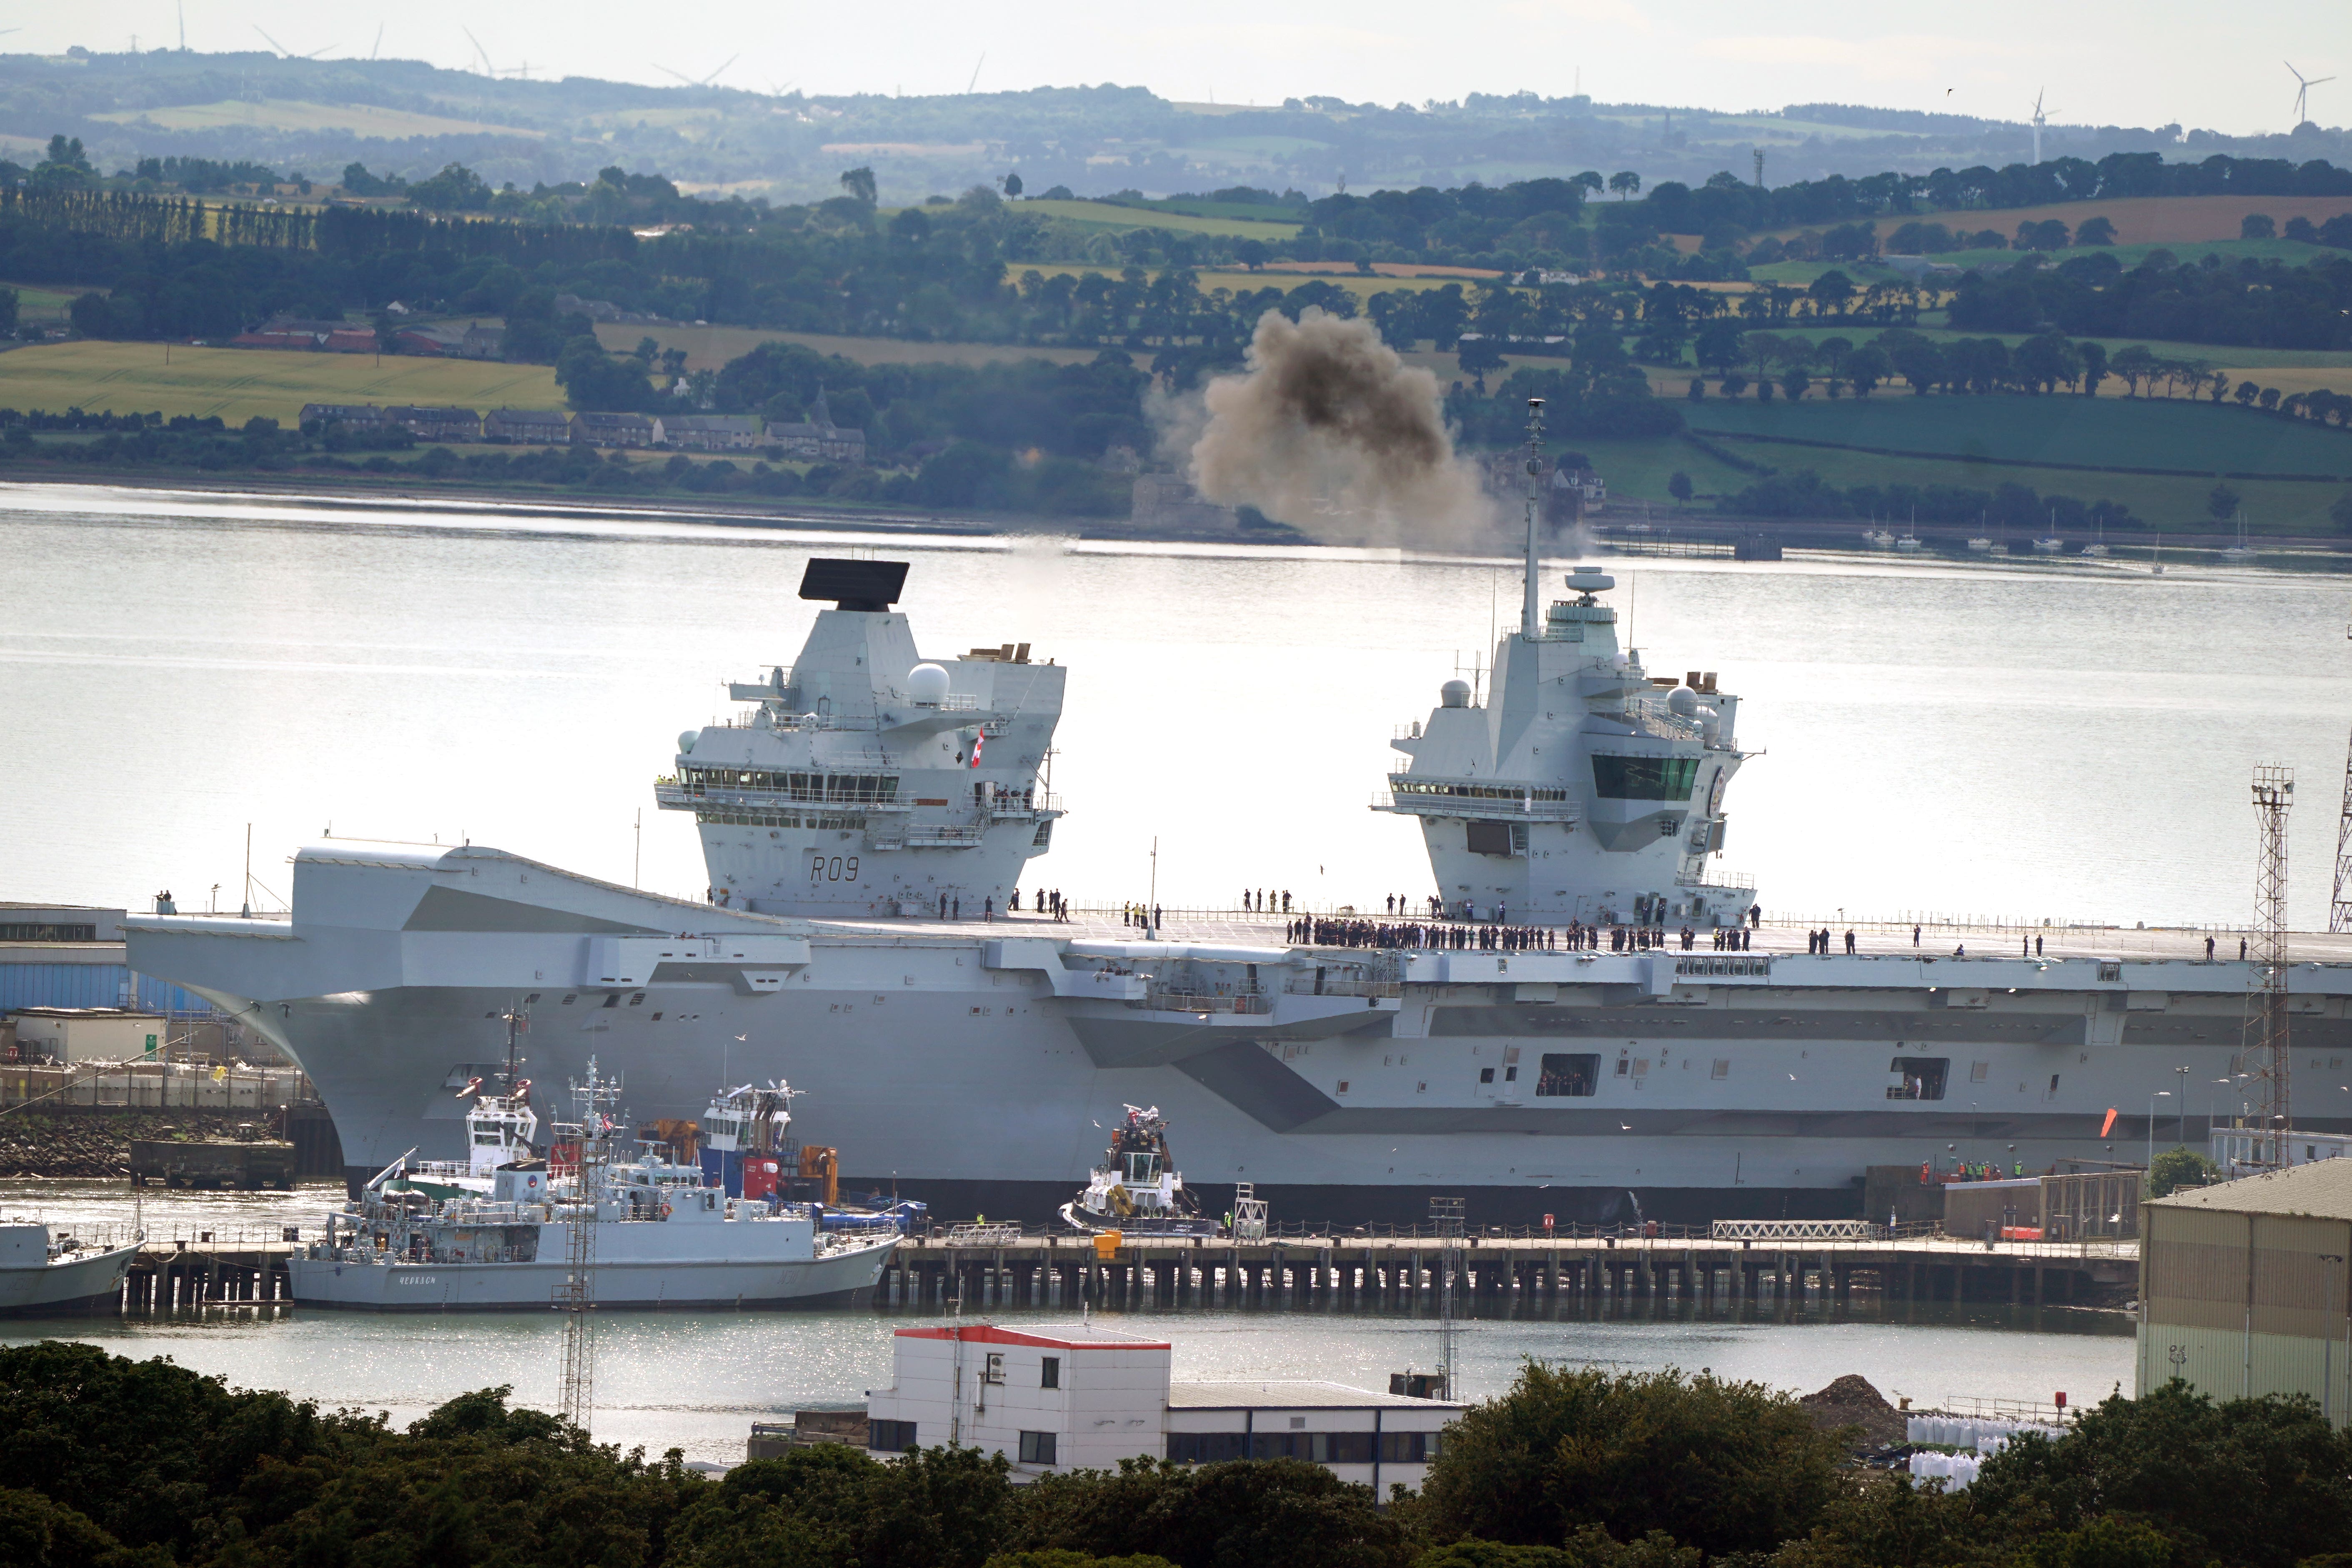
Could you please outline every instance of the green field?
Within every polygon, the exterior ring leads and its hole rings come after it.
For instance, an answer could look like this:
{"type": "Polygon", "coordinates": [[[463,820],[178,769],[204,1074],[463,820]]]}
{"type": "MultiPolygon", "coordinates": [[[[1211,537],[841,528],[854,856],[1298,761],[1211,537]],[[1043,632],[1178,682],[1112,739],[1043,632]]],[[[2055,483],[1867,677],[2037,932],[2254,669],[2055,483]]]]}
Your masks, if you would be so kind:
{"type": "Polygon", "coordinates": [[[12,288],[17,293],[20,317],[26,319],[62,320],[66,315],[72,300],[80,290],[64,290],[38,286],[0,283],[0,287],[12,288]]]}
{"type": "Polygon", "coordinates": [[[1946,455],[2096,466],[2336,477],[2352,484],[2352,434],[2235,407],[2164,399],[2096,399],[2070,395],[1917,396],[1907,393],[1831,401],[1811,395],[1801,402],[1711,399],[1684,408],[1693,429],[1946,455]]]}
{"type": "Polygon", "coordinates": [[[1094,201],[1025,199],[1014,205],[1017,211],[1036,213],[1087,226],[1123,231],[1139,227],[1234,237],[1255,237],[1269,241],[1294,238],[1300,226],[1293,221],[1250,220],[1141,208],[1094,201]]]}
{"type": "Polygon", "coordinates": [[[90,118],[127,125],[143,122],[173,132],[201,132],[233,127],[294,132],[342,130],[365,138],[395,139],[437,136],[493,134],[544,139],[546,132],[425,114],[365,104],[330,105],[295,100],[238,99],[198,105],[182,105],[98,113],[90,118]]]}
{"type": "MultiPolygon", "coordinates": [[[[2260,371],[2275,368],[2316,374],[2317,382],[2299,381],[2283,390],[2304,390],[2308,384],[2326,384],[2352,393],[2352,351],[2279,349],[2189,342],[2155,339],[2084,339],[2069,340],[2080,342],[2099,342],[2111,354],[2132,343],[2146,345],[2161,357],[2199,361],[2213,368],[2260,371]]],[[[1783,338],[1816,342],[1840,336],[1853,343],[1865,342],[1885,329],[1870,321],[1806,319],[1798,321],[1757,326],[1750,329],[1783,338]]],[[[2022,333],[1959,331],[1941,325],[1943,311],[1923,312],[1918,332],[1931,341],[1943,342],[1963,338],[1994,338],[2013,348],[2027,339],[2022,333]]],[[[2120,395],[2124,389],[2119,382],[2104,384],[2102,395],[2120,395]]],[[[1740,367],[1751,375],[1753,367],[1740,367]]]]}
{"type": "Polygon", "coordinates": [[[563,401],[549,367],[396,356],[350,355],[171,346],[168,364],[161,343],[80,341],[27,346],[0,354],[0,406],[60,412],[66,409],[218,416],[233,426],[257,414],[291,426],[305,402],[442,405],[484,409],[499,406],[561,408],[563,401]]]}
{"type": "Polygon", "coordinates": [[[644,326],[607,323],[597,326],[597,338],[610,350],[628,353],[645,337],[653,337],[663,351],[677,347],[687,352],[688,370],[717,369],[767,342],[794,342],[824,355],[838,355],[861,364],[952,363],[971,365],[1042,359],[1062,364],[1089,363],[1098,351],[1090,349],[961,342],[923,342],[903,339],[856,337],[750,328],[661,325],[644,326]]]}
{"type": "MultiPolygon", "coordinates": [[[[2204,503],[2212,482],[1945,460],[1892,458],[1855,452],[1723,441],[1723,449],[1788,474],[1810,468],[1834,486],[1950,485],[1989,490],[2009,481],[2027,486],[2042,494],[2071,496],[2087,502],[2104,497],[2122,503],[2156,528],[2170,531],[2210,532],[2213,528],[2204,503]]],[[[1680,438],[1653,441],[1573,440],[1568,443],[1589,457],[1608,483],[1615,519],[1622,520],[1624,507],[1648,502],[1661,520],[1673,512],[1666,482],[1676,469],[1690,476],[1699,500],[1690,515],[1709,514],[1713,497],[1734,494],[1759,478],[1719,462],[1691,442],[1680,438]]],[[[2352,487],[2337,484],[2231,480],[2230,485],[2242,494],[2252,531],[2326,534],[2336,531],[2327,510],[2352,487]]]]}

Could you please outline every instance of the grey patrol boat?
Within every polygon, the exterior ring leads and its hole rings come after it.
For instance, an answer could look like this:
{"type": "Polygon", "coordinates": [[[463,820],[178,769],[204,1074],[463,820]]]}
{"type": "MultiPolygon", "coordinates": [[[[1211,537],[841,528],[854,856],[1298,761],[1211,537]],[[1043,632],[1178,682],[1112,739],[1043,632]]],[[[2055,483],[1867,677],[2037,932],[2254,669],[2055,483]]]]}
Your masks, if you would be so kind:
{"type": "Polygon", "coordinates": [[[593,1231],[583,1250],[595,1305],[613,1308],[776,1308],[856,1304],[867,1298],[898,1240],[825,1234],[811,1206],[734,1198],[705,1182],[700,1165],[674,1163],[656,1146],[625,1161],[604,1157],[616,1139],[616,1120],[603,1100],[609,1092],[591,1058],[580,1122],[556,1128],[551,1148],[559,1158],[509,1161],[489,1170],[488,1189],[445,1196],[446,1185],[412,1182],[406,1154],[382,1171],[341,1213],[329,1216],[324,1237],[289,1259],[289,1291],[299,1304],[379,1310],[547,1308],[566,1285],[578,1226],[593,1231]]]}

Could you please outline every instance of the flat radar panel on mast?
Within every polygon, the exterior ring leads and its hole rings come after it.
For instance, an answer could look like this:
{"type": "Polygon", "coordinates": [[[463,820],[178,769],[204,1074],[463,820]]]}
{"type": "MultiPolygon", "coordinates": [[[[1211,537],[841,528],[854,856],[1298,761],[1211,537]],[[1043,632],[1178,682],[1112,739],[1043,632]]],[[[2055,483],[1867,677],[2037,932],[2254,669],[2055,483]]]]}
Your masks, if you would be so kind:
{"type": "Polygon", "coordinates": [[[807,563],[798,596],[804,600],[834,600],[838,610],[879,613],[899,599],[910,563],[902,562],[813,557],[807,563]]]}

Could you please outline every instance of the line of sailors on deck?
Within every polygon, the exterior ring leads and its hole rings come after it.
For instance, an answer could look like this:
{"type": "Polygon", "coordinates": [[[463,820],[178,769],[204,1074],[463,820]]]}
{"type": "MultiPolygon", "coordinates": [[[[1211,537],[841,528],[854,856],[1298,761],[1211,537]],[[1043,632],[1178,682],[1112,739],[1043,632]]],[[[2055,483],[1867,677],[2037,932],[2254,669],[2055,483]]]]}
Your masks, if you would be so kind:
{"type": "MultiPolygon", "coordinates": [[[[1501,925],[1436,925],[1364,919],[1338,920],[1306,917],[1287,922],[1286,940],[1312,945],[1423,950],[1527,951],[1600,951],[1603,928],[1574,921],[1565,929],[1501,925]]],[[[1688,925],[1673,933],[1663,928],[1614,926],[1607,928],[1609,951],[1619,952],[1664,950],[1678,942],[1681,951],[1694,951],[1698,931],[1688,925]]],[[[1723,928],[1713,932],[1714,951],[1746,951],[1753,933],[1744,929],[1723,928]]]]}

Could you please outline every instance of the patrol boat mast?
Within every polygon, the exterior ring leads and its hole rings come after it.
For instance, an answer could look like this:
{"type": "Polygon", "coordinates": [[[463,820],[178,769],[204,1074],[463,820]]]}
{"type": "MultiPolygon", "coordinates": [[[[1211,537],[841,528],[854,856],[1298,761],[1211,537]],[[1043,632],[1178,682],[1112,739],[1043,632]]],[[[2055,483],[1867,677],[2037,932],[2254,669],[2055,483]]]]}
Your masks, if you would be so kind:
{"type": "Polygon", "coordinates": [[[1523,616],[1519,631],[1497,643],[1486,706],[1475,707],[1467,682],[1445,681],[1438,709],[1391,744],[1412,759],[1373,808],[1418,818],[1447,913],[1478,919],[1722,926],[1740,923],[1756,900],[1751,883],[1707,875],[1706,858],[1724,848],[1724,791],[1747,754],[1736,743],[1738,699],[1718,689],[1712,672],[1691,671],[1684,681],[1649,677],[1636,649],[1619,648],[1614,610],[1597,601],[1615,582],[1596,567],[1578,566],[1564,580],[1573,598],[1542,606],[1538,529],[1542,399],[1529,399],[1523,616]]]}

